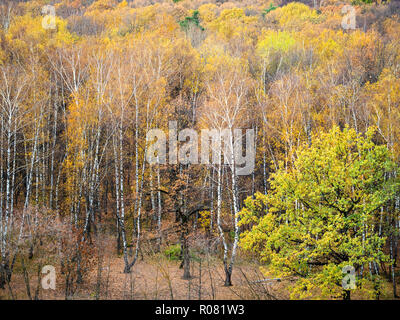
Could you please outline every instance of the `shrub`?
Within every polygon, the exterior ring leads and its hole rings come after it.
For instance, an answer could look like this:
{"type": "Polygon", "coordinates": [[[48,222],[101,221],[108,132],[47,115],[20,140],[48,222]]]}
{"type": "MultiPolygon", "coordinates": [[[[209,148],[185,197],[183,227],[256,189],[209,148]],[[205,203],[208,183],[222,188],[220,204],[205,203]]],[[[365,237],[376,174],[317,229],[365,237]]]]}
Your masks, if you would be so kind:
{"type": "Polygon", "coordinates": [[[164,251],[164,255],[170,260],[176,261],[180,259],[181,252],[181,248],[179,244],[175,244],[175,245],[170,246],[165,249],[164,251]]]}

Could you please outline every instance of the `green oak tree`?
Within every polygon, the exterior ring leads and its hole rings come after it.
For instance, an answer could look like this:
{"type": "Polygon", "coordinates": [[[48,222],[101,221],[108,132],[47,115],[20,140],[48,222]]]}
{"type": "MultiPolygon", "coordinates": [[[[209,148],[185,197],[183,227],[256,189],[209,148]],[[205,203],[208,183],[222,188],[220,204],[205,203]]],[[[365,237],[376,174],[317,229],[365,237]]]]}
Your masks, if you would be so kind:
{"type": "Polygon", "coordinates": [[[328,297],[350,299],[350,286],[342,285],[342,280],[353,276],[342,273],[344,267],[354,270],[357,288],[379,295],[380,287],[379,275],[372,275],[366,269],[369,265],[389,260],[383,249],[385,240],[378,232],[380,215],[385,214],[385,208],[393,200],[398,184],[391,177],[395,169],[390,153],[385,145],[376,145],[373,140],[375,130],[369,129],[364,135],[358,134],[352,129],[335,127],[329,132],[314,136],[311,145],[304,145],[297,150],[297,156],[292,167],[286,168],[282,166],[270,177],[271,190],[268,195],[258,193],[246,200],[244,208],[241,212],[241,225],[248,225],[241,238],[241,246],[245,249],[258,252],[262,261],[268,263],[268,271],[279,277],[290,278],[294,284],[291,288],[291,298],[328,297]]]}

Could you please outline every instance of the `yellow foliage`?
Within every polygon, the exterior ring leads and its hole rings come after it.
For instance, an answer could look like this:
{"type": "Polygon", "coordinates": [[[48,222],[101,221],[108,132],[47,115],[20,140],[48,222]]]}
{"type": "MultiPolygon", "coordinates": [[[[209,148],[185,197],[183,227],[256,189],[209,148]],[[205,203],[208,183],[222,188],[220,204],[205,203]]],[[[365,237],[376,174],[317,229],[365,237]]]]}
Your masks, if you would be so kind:
{"type": "Polygon", "coordinates": [[[198,221],[203,229],[206,229],[210,227],[210,221],[211,212],[209,211],[201,211],[200,213],[199,211],[199,216],[198,221]]]}
{"type": "Polygon", "coordinates": [[[278,31],[268,30],[263,32],[261,39],[257,45],[257,49],[259,54],[264,58],[268,56],[271,51],[280,51],[284,53],[288,52],[289,50],[293,48],[296,42],[293,36],[289,32],[283,31],[278,31]]]}
{"type": "Polygon", "coordinates": [[[42,25],[43,16],[32,17],[29,13],[25,15],[16,17],[10,27],[6,35],[8,39],[14,46],[23,50],[27,50],[30,44],[35,44],[39,49],[44,50],[50,46],[56,46],[58,47],[70,44],[77,40],[73,35],[71,35],[67,29],[67,22],[64,20],[56,16],[56,30],[48,29],[44,29],[42,25]]]}
{"type": "Polygon", "coordinates": [[[252,16],[246,16],[243,9],[239,8],[234,8],[230,9],[226,9],[222,11],[219,17],[209,24],[209,26],[212,30],[216,30],[224,39],[230,39],[236,36],[238,36],[245,32],[251,24],[256,22],[259,18],[252,16]]]}
{"type": "Polygon", "coordinates": [[[217,7],[215,4],[210,3],[202,5],[198,8],[199,14],[202,22],[206,25],[211,22],[215,20],[217,7]]]}
{"type": "Polygon", "coordinates": [[[302,3],[292,2],[285,6],[277,9],[276,12],[278,19],[280,25],[286,27],[296,27],[301,26],[305,22],[316,23],[321,20],[321,16],[318,15],[317,11],[302,3]]]}

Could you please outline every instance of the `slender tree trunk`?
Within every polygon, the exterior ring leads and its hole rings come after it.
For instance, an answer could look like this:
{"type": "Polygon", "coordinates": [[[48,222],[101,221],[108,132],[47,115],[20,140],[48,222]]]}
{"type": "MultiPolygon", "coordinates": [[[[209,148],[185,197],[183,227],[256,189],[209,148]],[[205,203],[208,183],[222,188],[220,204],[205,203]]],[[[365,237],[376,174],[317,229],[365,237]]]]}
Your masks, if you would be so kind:
{"type": "Polygon", "coordinates": [[[228,246],[225,238],[223,229],[222,228],[221,212],[222,204],[222,171],[222,167],[221,162],[218,166],[217,179],[217,224],[221,241],[222,241],[224,250],[223,261],[225,273],[226,275],[225,280],[228,279],[229,283],[225,283],[226,285],[230,285],[230,274],[226,271],[228,271],[228,246]]]}
{"type": "Polygon", "coordinates": [[[343,300],[351,300],[351,291],[349,290],[343,290],[343,296],[342,294],[343,300]]]}
{"type": "Polygon", "coordinates": [[[160,178],[160,166],[158,162],[157,167],[157,179],[158,193],[157,191],[158,199],[158,206],[157,223],[158,241],[158,245],[157,250],[159,253],[162,242],[161,226],[162,210],[162,203],[161,194],[160,187],[161,189],[160,178]]]}

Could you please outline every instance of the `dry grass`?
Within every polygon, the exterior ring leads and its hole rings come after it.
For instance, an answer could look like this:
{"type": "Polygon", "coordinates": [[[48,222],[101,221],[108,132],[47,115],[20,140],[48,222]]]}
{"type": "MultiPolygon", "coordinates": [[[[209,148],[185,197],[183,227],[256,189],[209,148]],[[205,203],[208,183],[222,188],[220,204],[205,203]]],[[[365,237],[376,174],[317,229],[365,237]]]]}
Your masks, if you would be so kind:
{"type": "MultiPolygon", "coordinates": [[[[233,287],[224,287],[224,270],[221,262],[212,256],[202,258],[201,265],[199,260],[191,262],[191,270],[192,278],[188,280],[182,280],[183,270],[179,268],[180,261],[171,261],[161,254],[145,256],[143,260],[139,260],[133,268],[130,274],[123,273],[124,265],[123,258],[105,250],[105,254],[91,270],[86,278],[84,283],[80,285],[71,299],[101,299],[122,300],[141,299],[164,300],[200,299],[204,300],[223,299],[285,299],[288,295],[280,293],[283,287],[281,283],[262,284],[253,282],[262,278],[257,265],[240,263],[234,270],[232,278],[233,287]]],[[[14,298],[19,299],[28,299],[26,288],[22,274],[16,273],[12,277],[11,286],[14,298]]],[[[57,290],[40,290],[39,299],[65,299],[63,278],[57,274],[57,290]]],[[[10,299],[12,294],[7,290],[0,290],[0,299],[10,299]]],[[[36,288],[38,276],[29,274],[31,288],[36,288]]]]}

